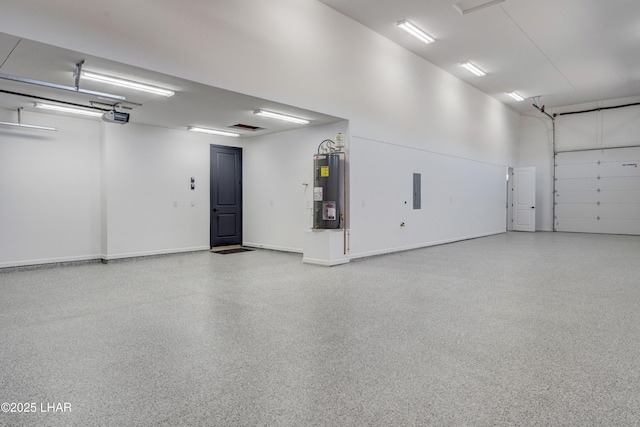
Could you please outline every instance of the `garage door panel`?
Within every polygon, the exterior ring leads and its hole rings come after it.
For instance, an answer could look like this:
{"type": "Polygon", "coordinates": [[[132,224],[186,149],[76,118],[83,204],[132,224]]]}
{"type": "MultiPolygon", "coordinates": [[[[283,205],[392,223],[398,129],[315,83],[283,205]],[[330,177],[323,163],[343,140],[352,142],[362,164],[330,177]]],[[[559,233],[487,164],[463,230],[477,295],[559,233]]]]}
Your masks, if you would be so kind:
{"type": "Polygon", "coordinates": [[[598,216],[604,219],[609,219],[614,220],[618,219],[622,220],[623,219],[640,220],[640,205],[637,203],[630,203],[628,204],[602,204],[598,206],[598,216]]]}
{"type": "Polygon", "coordinates": [[[598,206],[594,204],[560,204],[556,205],[556,217],[560,219],[583,218],[591,218],[595,219],[598,215],[598,206]]]}
{"type": "Polygon", "coordinates": [[[601,191],[608,190],[636,190],[640,191],[640,176],[627,176],[629,177],[607,178],[603,178],[599,179],[595,178],[567,179],[557,179],[556,184],[556,191],[583,191],[600,189],[601,191]]]}
{"type": "Polygon", "coordinates": [[[557,179],[556,184],[556,191],[560,192],[573,191],[593,191],[598,188],[598,180],[595,178],[591,179],[557,179]]]}
{"type": "Polygon", "coordinates": [[[635,161],[640,161],[640,155],[632,150],[637,149],[637,147],[630,147],[628,148],[613,148],[609,149],[595,150],[601,155],[599,156],[602,160],[613,161],[626,161],[635,159],[635,161]]]}
{"type": "Polygon", "coordinates": [[[633,234],[640,235],[640,220],[622,220],[618,219],[614,220],[603,219],[603,220],[598,221],[599,233],[616,234],[633,234]]]}
{"type": "Polygon", "coordinates": [[[598,188],[601,188],[603,190],[640,190],[640,176],[621,176],[623,177],[611,178],[607,178],[601,179],[598,188]]]}
{"type": "Polygon", "coordinates": [[[556,179],[602,179],[622,177],[636,177],[640,176],[640,170],[638,166],[640,162],[631,162],[618,161],[614,162],[588,163],[566,165],[556,164],[556,179]]]}
{"type": "Polygon", "coordinates": [[[569,204],[596,204],[599,200],[599,194],[595,191],[590,190],[586,191],[556,191],[556,203],[569,204]]]}
{"type": "Polygon", "coordinates": [[[584,229],[589,229],[591,233],[620,234],[633,234],[640,235],[640,221],[600,220],[589,218],[578,218],[571,221],[560,221],[560,224],[563,232],[585,232],[584,229]]]}
{"type": "Polygon", "coordinates": [[[596,168],[597,174],[603,178],[616,177],[636,177],[640,175],[640,171],[638,168],[638,162],[631,162],[617,161],[615,162],[609,162],[603,163],[596,168]]]}
{"type": "Polygon", "coordinates": [[[579,151],[556,153],[556,163],[571,164],[581,163],[585,163],[590,162],[594,160],[593,152],[601,152],[604,150],[586,150],[582,151],[579,151]]]}
{"type": "Polygon", "coordinates": [[[562,152],[556,154],[556,162],[565,164],[582,163],[586,163],[599,160],[604,161],[626,161],[634,159],[640,160],[640,152],[637,146],[632,147],[612,148],[605,148],[593,150],[570,151],[562,152]]]}
{"type": "Polygon", "coordinates": [[[593,230],[592,233],[596,233],[600,231],[594,231],[599,228],[599,224],[597,220],[593,218],[575,218],[568,220],[560,219],[556,220],[556,227],[558,231],[569,232],[584,232],[585,229],[593,230]]]}
{"type": "Polygon", "coordinates": [[[636,219],[640,220],[640,206],[638,203],[618,204],[614,204],[578,203],[567,203],[556,205],[556,217],[561,218],[587,218],[591,217],[595,218],[620,219],[636,219]]]}
{"type": "Polygon", "coordinates": [[[640,234],[640,147],[621,148],[561,153],[556,154],[555,209],[556,230],[563,231],[621,234],[640,234]]]}
{"type": "MultiPolygon", "coordinates": [[[[637,205],[640,201],[640,190],[636,191],[628,191],[624,190],[612,191],[608,190],[606,191],[602,191],[598,194],[597,201],[606,204],[633,205],[637,205]]],[[[638,206],[634,207],[638,209],[638,206]]]]}
{"type": "Polygon", "coordinates": [[[640,190],[635,191],[617,190],[604,190],[596,191],[592,190],[580,191],[558,191],[556,193],[556,203],[579,203],[596,204],[599,202],[609,204],[634,204],[640,202],[640,190]]]}
{"type": "Polygon", "coordinates": [[[556,174],[556,178],[561,179],[592,178],[596,178],[598,175],[596,168],[597,164],[593,163],[581,163],[579,164],[573,164],[563,165],[557,164],[556,174]]]}

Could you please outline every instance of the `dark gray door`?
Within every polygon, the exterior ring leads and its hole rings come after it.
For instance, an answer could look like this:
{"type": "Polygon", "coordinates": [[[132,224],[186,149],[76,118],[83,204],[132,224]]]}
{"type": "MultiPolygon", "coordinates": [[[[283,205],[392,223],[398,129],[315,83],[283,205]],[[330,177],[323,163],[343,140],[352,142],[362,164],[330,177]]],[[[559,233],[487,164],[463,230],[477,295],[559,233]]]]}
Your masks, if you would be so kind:
{"type": "Polygon", "coordinates": [[[212,247],[242,244],[242,148],[237,148],[211,145],[210,156],[211,179],[210,188],[211,211],[210,220],[210,243],[212,247]]]}

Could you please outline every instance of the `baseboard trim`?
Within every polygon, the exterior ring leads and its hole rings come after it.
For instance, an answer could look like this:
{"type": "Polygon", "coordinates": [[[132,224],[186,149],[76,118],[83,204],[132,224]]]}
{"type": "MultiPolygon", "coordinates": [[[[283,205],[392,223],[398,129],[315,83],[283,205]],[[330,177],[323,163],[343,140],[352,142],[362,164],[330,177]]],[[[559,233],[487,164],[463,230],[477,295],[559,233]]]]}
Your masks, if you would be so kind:
{"type": "Polygon", "coordinates": [[[185,248],[161,251],[154,251],[133,253],[112,255],[94,255],[79,257],[68,257],[11,262],[0,263],[0,273],[16,271],[22,271],[51,268],[82,265],[98,263],[106,264],[116,262],[122,262],[148,259],[166,256],[186,254],[197,252],[211,250],[207,245],[203,247],[185,248]]]}
{"type": "Polygon", "coordinates": [[[259,244],[259,243],[244,242],[242,246],[252,248],[261,249],[265,249],[277,251],[297,253],[303,253],[303,250],[299,248],[284,247],[280,246],[270,245],[259,244]]]}
{"type": "Polygon", "coordinates": [[[211,250],[209,246],[198,246],[200,247],[182,248],[161,250],[137,252],[116,254],[102,255],[101,258],[106,261],[112,261],[120,259],[139,258],[158,256],[168,255],[173,254],[181,254],[190,252],[205,251],[211,250]]]}
{"type": "Polygon", "coordinates": [[[361,253],[349,253],[349,257],[352,259],[364,258],[373,256],[377,256],[394,253],[418,249],[428,247],[457,242],[479,238],[506,233],[506,230],[500,230],[491,232],[453,238],[430,242],[427,242],[408,246],[361,253]]]}

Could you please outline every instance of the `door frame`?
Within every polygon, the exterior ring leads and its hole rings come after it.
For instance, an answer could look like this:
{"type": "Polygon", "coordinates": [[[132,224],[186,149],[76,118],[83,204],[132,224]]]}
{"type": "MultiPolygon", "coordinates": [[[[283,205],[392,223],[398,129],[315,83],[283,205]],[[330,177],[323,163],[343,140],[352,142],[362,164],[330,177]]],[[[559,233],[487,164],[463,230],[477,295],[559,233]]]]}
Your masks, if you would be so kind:
{"type": "Polygon", "coordinates": [[[210,161],[209,165],[210,199],[209,209],[210,217],[210,229],[209,233],[210,239],[210,248],[232,245],[242,245],[243,239],[243,187],[242,183],[243,179],[243,167],[242,156],[243,152],[242,147],[230,146],[215,144],[210,144],[209,157],[210,161]],[[237,151],[239,159],[239,181],[237,189],[239,192],[238,199],[239,197],[239,231],[236,238],[240,241],[226,244],[220,244],[214,245],[214,239],[213,235],[215,215],[214,214],[214,189],[215,191],[212,156],[213,150],[217,148],[237,151]]]}
{"type": "Polygon", "coordinates": [[[536,232],[536,175],[535,167],[519,167],[513,169],[513,220],[513,230],[517,231],[536,232]],[[525,200],[519,200],[519,195],[522,195],[522,191],[527,191],[525,200]],[[522,223],[518,220],[523,217],[529,221],[522,223]],[[526,181],[522,179],[526,177],[526,181]]]}

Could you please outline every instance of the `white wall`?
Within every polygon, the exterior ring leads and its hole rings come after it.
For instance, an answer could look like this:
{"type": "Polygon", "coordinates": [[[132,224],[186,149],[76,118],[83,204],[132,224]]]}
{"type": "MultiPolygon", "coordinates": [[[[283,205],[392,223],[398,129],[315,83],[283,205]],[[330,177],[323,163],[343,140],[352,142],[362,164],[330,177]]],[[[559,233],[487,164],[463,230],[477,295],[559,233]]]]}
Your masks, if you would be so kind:
{"type": "MultiPolygon", "coordinates": [[[[377,234],[377,226],[387,229],[399,219],[382,219],[367,209],[355,209],[350,213],[354,255],[391,251],[459,238],[483,235],[494,229],[504,214],[493,216],[498,190],[493,167],[477,167],[473,176],[462,181],[450,181],[449,171],[455,176],[463,174],[475,163],[504,167],[516,164],[520,122],[518,113],[354,21],[315,0],[289,0],[197,1],[182,3],[140,1],[133,7],[129,1],[90,2],[79,8],[73,0],[48,1],[34,0],[30,2],[9,1],[3,4],[0,26],[5,32],[196,81],[348,119],[350,133],[357,146],[350,160],[361,165],[351,173],[351,200],[361,199],[358,193],[367,194],[365,200],[395,200],[403,183],[401,173],[408,168],[428,170],[434,157],[420,154],[429,152],[447,155],[448,173],[428,175],[432,180],[447,183],[447,193],[454,196],[455,204],[446,197],[431,199],[429,194],[423,195],[423,203],[439,212],[451,211],[460,220],[408,229],[401,236],[396,229],[377,234]],[[387,163],[393,185],[371,186],[375,175],[366,165],[380,163],[381,145],[372,141],[395,144],[387,163]],[[476,211],[487,212],[466,223],[463,219],[472,205],[476,211]],[[473,182],[482,182],[488,185],[472,187],[473,182]]],[[[157,206],[150,198],[140,203],[134,202],[141,189],[119,181],[119,204],[131,212],[134,206],[144,212],[153,212],[174,196],[170,188],[158,195],[157,206]]],[[[147,252],[157,247],[192,244],[167,238],[158,240],[148,231],[137,237],[148,237],[153,243],[140,240],[137,245],[127,237],[127,245],[112,247],[114,253],[147,252]]],[[[131,154],[139,163],[150,162],[142,150],[131,154]]],[[[297,248],[297,243],[273,241],[274,246],[297,248]]],[[[420,221],[437,221],[442,217],[425,215],[420,221]]],[[[176,174],[176,181],[184,173],[189,174],[188,168],[176,174]]],[[[128,229],[123,218],[117,229],[128,229]]],[[[247,146],[245,156],[250,159],[251,146],[247,146]]],[[[293,188],[289,197],[300,197],[293,188]]],[[[130,169],[126,176],[137,176],[130,169]]],[[[165,160],[153,159],[164,166],[165,160]]]]}
{"type": "Polygon", "coordinates": [[[228,144],[230,139],[187,132],[134,124],[125,125],[105,124],[103,140],[106,170],[104,186],[106,193],[106,232],[103,237],[106,250],[105,259],[209,249],[209,162],[209,148],[212,143],[228,144]],[[190,190],[190,178],[195,177],[196,190],[190,190]]]}
{"type": "Polygon", "coordinates": [[[392,143],[351,137],[351,216],[359,220],[352,222],[350,245],[352,257],[359,257],[465,239],[504,232],[506,228],[506,166],[463,159],[422,150],[399,146],[392,143]],[[413,173],[421,173],[421,209],[413,209],[413,173]]]}
{"type": "Polygon", "coordinates": [[[282,0],[266,2],[260,0],[226,1],[194,1],[187,4],[164,2],[161,7],[149,0],[137,2],[134,8],[127,0],[114,0],[108,3],[94,1],[79,8],[73,0],[61,0],[53,4],[45,0],[34,0],[28,3],[13,1],[4,3],[0,23],[5,32],[162,72],[172,75],[349,119],[352,134],[495,163],[511,163],[516,157],[514,142],[518,139],[519,117],[518,113],[376,33],[315,0],[282,0]],[[166,28],[180,28],[180,31],[166,31],[166,28]]]}
{"type": "MultiPolygon", "coordinates": [[[[555,148],[557,152],[564,151],[633,146],[640,145],[640,105],[623,108],[604,110],[579,114],[556,116],[556,135],[555,148]]],[[[549,231],[553,229],[553,156],[552,125],[551,120],[536,110],[522,115],[521,135],[519,151],[519,166],[536,166],[537,201],[536,220],[538,229],[549,231]]],[[[552,109],[551,114],[580,111],[639,102],[640,98],[628,98],[594,102],[552,109]]]]}
{"type": "MultiPolygon", "coordinates": [[[[57,127],[59,132],[51,132],[0,127],[0,267],[95,259],[114,259],[124,257],[209,249],[209,144],[240,146],[240,142],[232,139],[133,124],[120,125],[54,114],[24,113],[23,122],[57,127]],[[190,177],[196,178],[196,190],[190,190],[190,177]]],[[[0,121],[17,121],[16,112],[0,110],[0,121]]]]}
{"type": "MultiPolygon", "coordinates": [[[[84,120],[29,112],[23,114],[23,123],[58,127],[58,132],[9,128],[0,126],[0,267],[91,259],[100,256],[100,123],[94,120],[84,120]]],[[[17,113],[0,110],[0,121],[17,122],[17,113]]]]}
{"type": "Polygon", "coordinates": [[[245,140],[243,154],[243,199],[244,217],[243,240],[246,245],[301,253],[303,249],[303,231],[312,228],[313,172],[313,156],[317,151],[318,145],[325,139],[334,139],[338,133],[347,134],[347,122],[339,122],[327,125],[317,126],[265,136],[252,138],[245,140]]]}

